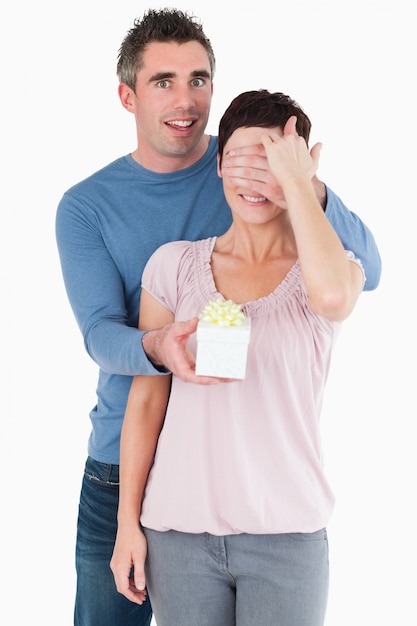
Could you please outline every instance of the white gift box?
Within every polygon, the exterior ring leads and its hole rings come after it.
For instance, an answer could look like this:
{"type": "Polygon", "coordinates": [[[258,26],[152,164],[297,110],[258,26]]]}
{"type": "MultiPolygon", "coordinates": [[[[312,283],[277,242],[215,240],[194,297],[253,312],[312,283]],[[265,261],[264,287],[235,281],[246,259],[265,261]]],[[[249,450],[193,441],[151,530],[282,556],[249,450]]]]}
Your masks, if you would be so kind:
{"type": "Polygon", "coordinates": [[[245,378],[248,345],[249,343],[251,322],[250,318],[245,317],[242,323],[238,325],[220,326],[214,323],[200,320],[197,327],[196,375],[200,375],[236,379],[241,379],[245,378]]]}

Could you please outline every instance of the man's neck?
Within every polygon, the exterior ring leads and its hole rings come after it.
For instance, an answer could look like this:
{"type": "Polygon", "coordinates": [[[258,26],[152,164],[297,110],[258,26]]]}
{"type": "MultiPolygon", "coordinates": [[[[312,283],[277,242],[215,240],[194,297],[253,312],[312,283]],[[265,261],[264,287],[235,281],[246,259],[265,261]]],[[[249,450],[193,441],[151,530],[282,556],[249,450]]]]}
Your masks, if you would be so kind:
{"type": "Polygon", "coordinates": [[[209,147],[210,141],[210,135],[203,135],[199,143],[194,150],[190,153],[183,155],[164,154],[160,152],[143,149],[143,146],[138,145],[137,149],[131,153],[133,159],[144,168],[157,173],[169,173],[181,170],[191,166],[203,157],[209,147]]]}

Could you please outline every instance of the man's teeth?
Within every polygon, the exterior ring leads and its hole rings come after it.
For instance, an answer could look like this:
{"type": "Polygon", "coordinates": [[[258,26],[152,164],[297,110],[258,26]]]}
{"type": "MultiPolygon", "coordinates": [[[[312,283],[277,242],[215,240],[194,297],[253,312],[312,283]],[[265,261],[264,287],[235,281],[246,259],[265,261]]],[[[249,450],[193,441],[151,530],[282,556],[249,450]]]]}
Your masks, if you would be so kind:
{"type": "Polygon", "coordinates": [[[170,121],[166,123],[169,125],[184,127],[188,127],[192,125],[192,121],[187,121],[178,120],[174,121],[170,121]]]}
{"type": "Polygon", "coordinates": [[[242,196],[246,201],[255,203],[264,201],[267,199],[264,197],[254,197],[246,195],[242,195],[242,196]]]}

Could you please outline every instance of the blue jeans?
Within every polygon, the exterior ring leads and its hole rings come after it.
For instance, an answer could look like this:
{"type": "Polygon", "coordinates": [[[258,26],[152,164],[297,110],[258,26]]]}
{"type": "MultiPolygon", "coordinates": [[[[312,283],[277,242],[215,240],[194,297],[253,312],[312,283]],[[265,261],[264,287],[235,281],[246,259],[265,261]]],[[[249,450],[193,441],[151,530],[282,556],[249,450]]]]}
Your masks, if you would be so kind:
{"type": "Polygon", "coordinates": [[[327,535],[325,529],[310,534],[252,535],[245,534],[221,536],[206,534],[190,534],[173,531],[163,532],[145,529],[148,545],[147,561],[145,565],[148,589],[158,626],[323,626],[327,602],[329,572],[327,535]]]}
{"type": "Polygon", "coordinates": [[[77,533],[76,554],[77,586],[74,619],[75,626],[149,626],[153,617],[149,599],[142,605],[136,605],[117,592],[112,573],[109,566],[113,550],[117,528],[117,514],[119,491],[119,467],[95,461],[89,457],[86,463],[80,498],[77,533]]]}

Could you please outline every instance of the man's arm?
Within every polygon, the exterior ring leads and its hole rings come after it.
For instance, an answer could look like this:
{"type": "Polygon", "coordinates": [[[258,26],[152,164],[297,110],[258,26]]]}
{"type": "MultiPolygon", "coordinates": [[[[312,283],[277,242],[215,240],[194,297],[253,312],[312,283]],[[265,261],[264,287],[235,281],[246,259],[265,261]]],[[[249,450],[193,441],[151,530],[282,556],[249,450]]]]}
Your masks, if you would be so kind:
{"type": "Polygon", "coordinates": [[[152,376],[172,372],[183,380],[200,384],[216,384],[217,379],[195,375],[195,359],[186,348],[188,338],[196,329],[197,319],[169,324],[158,330],[145,331],[128,325],[123,284],[119,273],[95,223],[89,223],[82,208],[71,198],[64,196],[58,208],[56,219],[56,237],[66,291],[77,322],[83,336],[86,352],[105,372],[130,376],[141,375],[152,376]]]}
{"type": "Polygon", "coordinates": [[[379,283],[381,274],[381,260],[377,246],[372,233],[362,220],[354,213],[349,210],[335,193],[323,183],[315,178],[313,181],[316,194],[322,207],[325,209],[326,216],[337,233],[345,249],[350,250],[360,259],[365,271],[366,279],[364,290],[369,291],[376,289],[379,283]]]}
{"type": "Polygon", "coordinates": [[[89,213],[72,198],[66,194],[59,204],[56,217],[56,237],[65,286],[70,304],[83,337],[86,350],[92,359],[107,373],[131,376],[138,374],[153,375],[159,373],[147,357],[142,346],[143,331],[129,325],[125,301],[124,287],[118,270],[93,219],[89,220],[89,213]]]}

